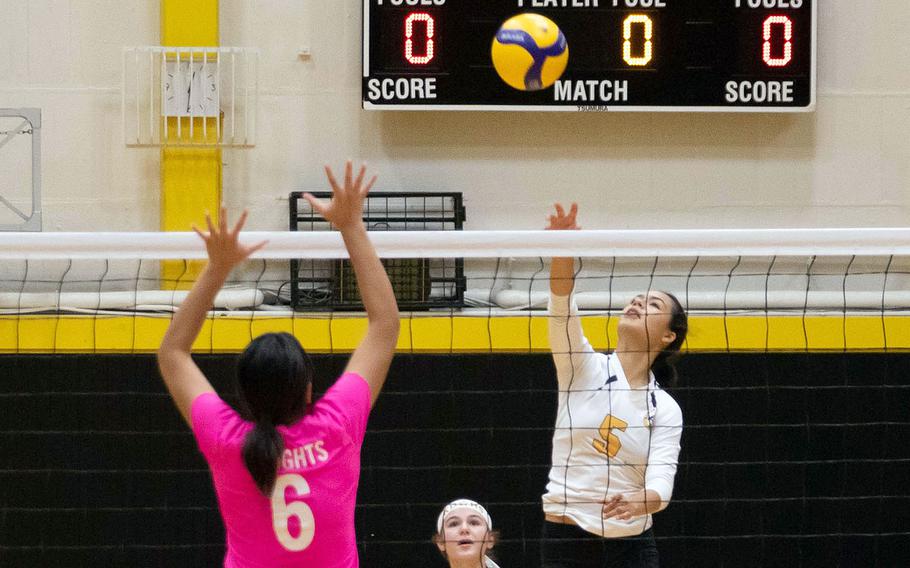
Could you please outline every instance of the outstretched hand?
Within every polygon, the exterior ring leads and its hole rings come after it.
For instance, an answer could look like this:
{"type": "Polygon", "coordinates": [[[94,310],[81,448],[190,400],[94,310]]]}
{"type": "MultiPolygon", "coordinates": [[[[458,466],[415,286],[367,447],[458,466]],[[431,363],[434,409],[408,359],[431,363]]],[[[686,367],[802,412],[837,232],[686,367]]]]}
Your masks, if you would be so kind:
{"type": "Polygon", "coordinates": [[[577,203],[572,203],[568,214],[560,203],[555,203],[556,215],[548,215],[548,223],[547,230],[577,230],[581,229],[576,220],[578,209],[577,203]]]}
{"type": "Polygon", "coordinates": [[[361,165],[357,177],[353,180],[353,170],[352,161],[348,160],[345,167],[344,186],[339,185],[330,167],[326,164],[325,169],[326,175],[333,192],[333,197],[328,203],[315,197],[307,192],[304,197],[320,215],[340,230],[356,226],[362,222],[363,210],[363,203],[378,176],[374,175],[364,185],[364,179],[366,172],[366,165],[361,165]]]}
{"type": "Polygon", "coordinates": [[[220,214],[218,227],[215,227],[209,214],[205,214],[208,231],[204,232],[194,225],[193,229],[205,242],[210,265],[228,270],[247,259],[251,255],[266,245],[268,241],[262,241],[250,246],[244,246],[239,241],[239,235],[248,215],[247,211],[243,212],[233,229],[229,229],[226,210],[222,208],[220,214]]]}

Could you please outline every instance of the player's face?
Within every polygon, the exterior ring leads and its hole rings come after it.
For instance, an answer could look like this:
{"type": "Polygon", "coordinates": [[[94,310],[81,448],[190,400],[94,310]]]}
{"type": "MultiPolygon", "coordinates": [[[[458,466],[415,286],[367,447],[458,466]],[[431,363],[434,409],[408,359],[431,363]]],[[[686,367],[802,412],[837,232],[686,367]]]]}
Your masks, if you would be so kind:
{"type": "Polygon", "coordinates": [[[675,335],[669,328],[672,315],[673,303],[667,294],[657,291],[649,291],[648,293],[635,296],[623,310],[619,323],[619,334],[630,335],[648,346],[649,351],[660,350],[675,339],[675,335]]]}
{"type": "Polygon", "coordinates": [[[444,541],[438,544],[441,551],[445,553],[446,557],[450,562],[457,561],[477,560],[479,564],[487,550],[493,544],[485,519],[470,509],[456,509],[447,516],[443,524],[443,533],[444,541]]]}

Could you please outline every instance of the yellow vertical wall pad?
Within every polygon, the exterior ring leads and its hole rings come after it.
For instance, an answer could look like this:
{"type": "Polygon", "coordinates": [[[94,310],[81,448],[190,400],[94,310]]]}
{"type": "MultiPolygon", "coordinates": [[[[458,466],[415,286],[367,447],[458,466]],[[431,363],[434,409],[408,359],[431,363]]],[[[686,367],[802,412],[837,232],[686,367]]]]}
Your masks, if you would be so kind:
{"type": "Polygon", "coordinates": [[[215,47],[219,45],[219,0],[161,0],[161,41],[163,46],[186,46],[215,47]]]}
{"type": "MultiPolygon", "coordinates": [[[[778,316],[692,317],[686,350],[694,352],[891,351],[910,350],[910,316],[778,316]]],[[[170,321],[170,315],[40,315],[0,316],[0,353],[150,353],[156,350],[170,321]]],[[[403,317],[398,347],[400,353],[537,353],[549,351],[546,316],[457,316],[451,317],[403,317]]],[[[282,331],[294,334],[309,351],[319,353],[347,353],[355,348],[366,330],[367,320],[361,315],[298,314],[294,315],[247,314],[243,315],[218,315],[207,320],[194,346],[196,352],[226,353],[240,352],[252,338],[267,332],[282,331]]],[[[616,317],[586,316],[581,319],[586,335],[596,350],[611,350],[616,344],[616,317]]]]}
{"type": "MultiPolygon", "coordinates": [[[[221,200],[221,183],[222,161],[221,149],[217,147],[202,148],[164,147],[161,153],[161,230],[166,231],[189,231],[193,224],[205,228],[205,212],[211,213],[213,221],[217,222],[221,200]]],[[[162,290],[187,289],[192,285],[204,265],[204,261],[163,261],[161,267],[162,290]]]]}
{"type": "MultiPolygon", "coordinates": [[[[186,142],[188,138],[186,131],[192,123],[192,143],[217,142],[218,117],[167,117],[167,139],[161,153],[161,231],[188,231],[193,224],[204,226],[204,215],[208,211],[217,222],[221,201],[222,173],[221,149],[216,146],[197,148],[168,147],[167,143],[186,142]],[[178,140],[178,120],[181,135],[178,140]]],[[[163,46],[186,47],[219,47],[219,0],[161,0],[161,41],[163,46]]],[[[191,287],[203,266],[204,262],[162,261],[161,266],[162,289],[186,289],[191,287]]]]}

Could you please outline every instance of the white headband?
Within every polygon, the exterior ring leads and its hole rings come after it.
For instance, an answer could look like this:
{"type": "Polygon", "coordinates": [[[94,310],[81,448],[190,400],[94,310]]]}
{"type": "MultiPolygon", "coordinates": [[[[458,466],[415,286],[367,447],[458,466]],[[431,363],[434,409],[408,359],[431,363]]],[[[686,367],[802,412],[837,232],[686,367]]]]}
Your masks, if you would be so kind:
{"type": "Polygon", "coordinates": [[[488,530],[492,530],[492,520],[485,508],[475,501],[467,499],[457,499],[444,507],[437,520],[437,533],[442,533],[442,529],[445,518],[456,509],[465,508],[471,509],[483,517],[487,525],[488,530]]]}

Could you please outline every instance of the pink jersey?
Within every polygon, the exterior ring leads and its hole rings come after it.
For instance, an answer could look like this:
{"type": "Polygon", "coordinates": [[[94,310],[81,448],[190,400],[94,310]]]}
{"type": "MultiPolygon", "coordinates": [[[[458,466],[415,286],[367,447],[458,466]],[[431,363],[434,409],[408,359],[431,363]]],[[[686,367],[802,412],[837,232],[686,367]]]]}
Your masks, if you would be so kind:
{"type": "Polygon", "coordinates": [[[292,567],[346,568],[359,566],[355,537],[354,514],[360,467],[360,452],[370,409],[370,390],[365,380],[356,374],[346,373],[312,406],[304,417],[290,427],[278,426],[285,446],[272,499],[265,497],[258,490],[244,464],[241,453],[245,436],[254,427],[214,393],[202,394],[193,401],[191,412],[192,427],[199,446],[210,467],[226,531],[227,548],[225,568],[267,567],[292,567]]]}

